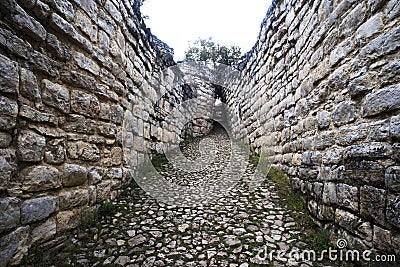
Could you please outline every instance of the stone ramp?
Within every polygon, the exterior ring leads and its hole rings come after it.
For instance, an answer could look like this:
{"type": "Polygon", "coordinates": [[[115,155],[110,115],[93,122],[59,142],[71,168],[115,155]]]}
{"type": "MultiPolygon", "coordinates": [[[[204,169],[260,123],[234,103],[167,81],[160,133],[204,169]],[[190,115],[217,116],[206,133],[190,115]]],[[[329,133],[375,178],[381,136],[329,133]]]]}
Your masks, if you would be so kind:
{"type": "MultiPolygon", "coordinates": [[[[98,225],[75,235],[71,245],[52,260],[57,267],[61,263],[71,266],[228,266],[255,266],[268,265],[269,261],[264,254],[274,251],[283,250],[288,252],[307,248],[307,244],[299,240],[305,232],[294,220],[280,202],[284,201],[276,194],[274,185],[266,180],[253,192],[249,191],[246,179],[251,178],[254,173],[254,165],[247,165],[242,178],[229,192],[212,202],[186,207],[182,207],[158,202],[147,193],[137,186],[132,186],[114,202],[116,213],[110,217],[103,218],[98,225]]],[[[227,135],[220,131],[214,131],[207,137],[218,141],[219,147],[217,153],[229,153],[229,149],[225,149],[227,135]]],[[[274,266],[312,266],[312,262],[291,261],[286,254],[282,259],[274,261],[274,266]]],[[[218,176],[218,169],[210,163],[209,176],[218,176]]],[[[188,144],[185,153],[197,153],[195,144],[188,144]]],[[[197,173],[190,173],[186,180],[201,180],[197,173]]],[[[166,168],[163,173],[172,177],[179,177],[170,168],[170,174],[166,168]]],[[[223,158],[220,154],[218,159],[223,158]]]]}

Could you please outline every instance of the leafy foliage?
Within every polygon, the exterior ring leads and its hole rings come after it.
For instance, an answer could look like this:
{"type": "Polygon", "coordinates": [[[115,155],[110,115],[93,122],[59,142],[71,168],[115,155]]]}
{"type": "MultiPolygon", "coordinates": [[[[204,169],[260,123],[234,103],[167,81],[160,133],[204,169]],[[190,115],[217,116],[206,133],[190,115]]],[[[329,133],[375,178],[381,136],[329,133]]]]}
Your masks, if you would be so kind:
{"type": "Polygon", "coordinates": [[[235,61],[241,56],[241,51],[240,47],[232,45],[228,46],[222,45],[215,42],[211,38],[207,39],[199,39],[192,44],[185,53],[185,61],[203,61],[215,63],[221,63],[227,65],[231,65],[235,61]]]}

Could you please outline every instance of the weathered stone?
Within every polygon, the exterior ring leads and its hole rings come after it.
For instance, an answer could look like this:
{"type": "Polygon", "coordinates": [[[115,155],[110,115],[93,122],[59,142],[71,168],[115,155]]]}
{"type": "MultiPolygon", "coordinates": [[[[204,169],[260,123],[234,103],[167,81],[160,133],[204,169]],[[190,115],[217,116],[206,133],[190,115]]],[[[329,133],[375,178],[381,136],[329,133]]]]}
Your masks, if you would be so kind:
{"type": "Polygon", "coordinates": [[[62,139],[56,139],[48,142],[45,151],[45,161],[50,164],[60,164],[64,162],[65,158],[65,147],[64,140],[62,139]]]}
{"type": "Polygon", "coordinates": [[[56,228],[57,233],[65,232],[66,231],[77,227],[79,223],[79,210],[74,209],[76,210],[68,211],[62,211],[58,212],[56,216],[57,224],[57,230],[56,228]]]}
{"type": "Polygon", "coordinates": [[[385,222],[385,216],[384,212],[385,206],[385,190],[380,189],[370,186],[362,186],[360,189],[360,214],[367,218],[371,218],[383,226],[385,222]]]}
{"type": "Polygon", "coordinates": [[[17,5],[15,11],[15,13],[11,16],[13,23],[15,27],[21,30],[35,41],[42,41],[45,39],[46,35],[46,31],[42,25],[33,18],[26,13],[19,5],[17,5]]]}
{"type": "Polygon", "coordinates": [[[346,146],[351,145],[366,138],[368,133],[368,124],[360,124],[360,125],[349,127],[341,128],[338,133],[336,141],[338,145],[346,146]]]}
{"type": "Polygon", "coordinates": [[[2,132],[0,132],[0,148],[5,148],[9,147],[9,146],[12,141],[12,136],[10,134],[2,132]]]}
{"type": "Polygon", "coordinates": [[[104,171],[104,170],[98,167],[95,167],[91,168],[88,174],[89,183],[93,185],[99,183],[103,179],[104,171]]]}
{"type": "Polygon", "coordinates": [[[389,157],[391,156],[393,151],[391,146],[387,143],[381,142],[369,142],[371,143],[366,143],[358,145],[349,146],[346,150],[344,157],[345,159],[350,158],[382,158],[389,157]]]}
{"type": "Polygon", "coordinates": [[[333,131],[325,131],[320,134],[316,135],[315,138],[314,144],[316,149],[321,150],[331,146],[335,143],[335,132],[333,131]]]}
{"type": "Polygon", "coordinates": [[[30,54],[29,61],[29,63],[33,66],[34,70],[36,70],[52,77],[54,77],[58,76],[60,67],[62,66],[59,62],[54,60],[49,57],[48,56],[37,51],[35,51],[30,54]]]}
{"type": "Polygon", "coordinates": [[[69,210],[75,207],[87,205],[89,202],[89,193],[87,189],[69,189],[71,190],[66,190],[61,192],[59,195],[59,208],[62,210],[69,210]]]}
{"type": "Polygon", "coordinates": [[[329,127],[331,121],[330,114],[326,111],[322,111],[318,113],[318,118],[317,116],[318,124],[318,128],[320,129],[324,129],[329,127]]]}
{"type": "Polygon", "coordinates": [[[400,29],[398,28],[394,28],[386,33],[377,37],[368,44],[361,49],[360,53],[361,57],[369,56],[382,56],[393,52],[397,50],[400,46],[399,42],[400,38],[400,29]]]}
{"type": "Polygon", "coordinates": [[[69,1],[65,0],[44,0],[45,2],[49,4],[56,10],[61,14],[63,14],[63,16],[65,16],[68,21],[72,21],[74,17],[74,9],[72,5],[69,1]]]}
{"type": "Polygon", "coordinates": [[[30,241],[33,245],[35,242],[42,241],[40,242],[46,241],[52,238],[56,233],[56,221],[54,217],[52,217],[47,220],[47,221],[32,229],[31,239],[30,241]]]}
{"type": "Polygon", "coordinates": [[[400,166],[394,166],[387,169],[385,175],[385,182],[386,188],[394,192],[400,192],[400,166]]]}
{"type": "Polygon", "coordinates": [[[344,184],[337,184],[337,204],[343,207],[348,208],[356,212],[358,211],[358,188],[344,184]]]}
{"type": "Polygon", "coordinates": [[[372,228],[370,223],[368,222],[364,222],[357,216],[349,212],[339,209],[337,209],[335,213],[335,221],[342,227],[352,233],[355,233],[364,239],[371,241],[372,239],[372,228]]]}
{"type": "Polygon", "coordinates": [[[51,53],[57,58],[63,61],[67,61],[70,60],[71,56],[71,52],[69,48],[59,41],[55,35],[48,33],[46,38],[46,42],[48,50],[51,53]]]}
{"type": "Polygon", "coordinates": [[[1,55],[0,56],[0,92],[5,93],[10,93],[14,94],[18,92],[19,83],[18,64],[15,62],[1,55]]]}
{"type": "Polygon", "coordinates": [[[77,43],[81,45],[85,50],[90,51],[92,50],[92,46],[88,40],[87,40],[79,34],[73,26],[57,14],[56,13],[52,13],[50,19],[50,26],[57,31],[58,31],[67,36],[68,36],[77,43]]]}
{"type": "Polygon", "coordinates": [[[322,159],[322,155],[319,152],[315,151],[307,151],[302,154],[302,164],[311,165],[318,165],[320,164],[322,159]]]}
{"type": "Polygon", "coordinates": [[[20,218],[20,209],[19,207],[20,201],[18,198],[12,197],[8,197],[10,198],[0,198],[0,221],[2,222],[0,225],[0,233],[11,229],[15,227],[19,224],[20,218]]]}
{"type": "Polygon", "coordinates": [[[30,70],[21,67],[20,92],[22,95],[30,100],[34,100],[37,101],[41,99],[39,88],[36,77],[30,70]]]}
{"type": "Polygon", "coordinates": [[[390,121],[390,136],[394,138],[399,138],[400,140],[400,116],[393,116],[390,121]]]}
{"type": "Polygon", "coordinates": [[[75,71],[67,71],[69,72],[65,72],[61,73],[63,81],[75,87],[78,87],[86,89],[93,91],[95,91],[96,86],[96,82],[94,78],[88,75],[75,71]]]}
{"type": "Polygon", "coordinates": [[[42,18],[47,18],[49,17],[51,13],[51,9],[49,5],[46,4],[39,0],[35,1],[35,2],[32,10],[35,16],[35,17],[42,18]]]}
{"type": "Polygon", "coordinates": [[[32,131],[25,130],[20,132],[18,136],[18,148],[17,152],[20,160],[28,162],[38,162],[42,160],[44,156],[44,150],[46,143],[46,138],[32,131]]]}
{"type": "Polygon", "coordinates": [[[84,184],[87,180],[87,174],[88,172],[86,168],[82,166],[74,164],[64,164],[61,174],[62,182],[63,185],[69,187],[76,186],[84,184]]]}
{"type": "Polygon", "coordinates": [[[0,238],[0,266],[4,267],[10,264],[14,265],[18,265],[22,259],[23,256],[27,254],[28,250],[27,244],[29,233],[29,226],[24,227],[19,227],[14,231],[0,238]]]}
{"type": "Polygon", "coordinates": [[[13,129],[16,125],[16,119],[18,112],[18,106],[17,102],[6,97],[0,96],[0,129],[3,130],[8,130],[13,129]]]}
{"type": "Polygon", "coordinates": [[[50,106],[51,106],[65,113],[69,113],[70,109],[69,100],[69,92],[66,88],[61,85],[53,83],[48,80],[44,79],[43,81],[42,79],[43,93],[43,102],[50,106]]]}
{"type": "Polygon", "coordinates": [[[368,38],[374,35],[375,34],[380,32],[383,27],[382,17],[382,13],[378,13],[372,17],[359,27],[356,33],[356,40],[359,42],[368,38]]]}
{"type": "Polygon", "coordinates": [[[391,242],[391,235],[390,231],[382,228],[378,226],[374,226],[373,243],[375,248],[385,251],[392,251],[393,248],[391,242]]]}
{"type": "Polygon", "coordinates": [[[82,69],[88,71],[93,74],[97,76],[100,74],[100,67],[91,59],[85,56],[84,54],[80,53],[76,53],[74,56],[74,63],[82,69]]]}
{"type": "Polygon", "coordinates": [[[122,149],[119,147],[115,147],[110,150],[105,150],[103,151],[104,155],[104,157],[102,161],[105,167],[106,166],[117,166],[121,164],[122,162],[123,155],[122,153],[122,149]]]}
{"type": "Polygon", "coordinates": [[[95,144],[86,143],[86,142],[79,141],[77,142],[69,142],[67,145],[67,152],[70,158],[75,159],[82,159],[86,161],[96,161],[100,159],[100,152],[98,148],[95,144]]]}
{"type": "Polygon", "coordinates": [[[400,228],[400,197],[398,196],[393,195],[389,195],[387,200],[386,213],[387,221],[391,224],[398,228],[400,228]]]}
{"type": "Polygon", "coordinates": [[[25,224],[42,220],[49,217],[56,209],[57,205],[57,197],[43,197],[27,200],[22,203],[21,210],[21,224],[25,224]]]}
{"type": "Polygon", "coordinates": [[[340,61],[346,57],[348,55],[352,48],[352,42],[350,39],[350,38],[345,40],[341,43],[334,49],[330,55],[329,62],[329,64],[331,67],[335,65],[340,61]]]}
{"type": "Polygon", "coordinates": [[[389,19],[393,19],[400,14],[400,4],[395,0],[390,0],[387,5],[385,11],[389,19]]]}
{"type": "Polygon", "coordinates": [[[99,134],[108,137],[115,137],[117,133],[117,128],[115,124],[99,122],[97,127],[99,134]]]}
{"type": "Polygon", "coordinates": [[[43,191],[57,188],[61,186],[61,181],[59,177],[59,172],[56,168],[49,166],[33,166],[25,168],[21,172],[21,176],[23,181],[23,185],[22,187],[24,191],[31,192],[43,191]]]}
{"type": "Polygon", "coordinates": [[[365,117],[379,114],[383,112],[388,111],[395,109],[400,108],[400,85],[395,85],[397,86],[388,87],[380,90],[374,93],[371,93],[366,96],[366,100],[362,107],[362,115],[365,117]]]}
{"type": "Polygon", "coordinates": [[[85,93],[78,91],[73,91],[71,95],[71,109],[76,112],[80,114],[92,117],[96,117],[98,114],[100,110],[100,106],[99,101],[95,96],[85,93]]]}
{"type": "Polygon", "coordinates": [[[327,204],[335,204],[337,203],[336,188],[336,184],[334,183],[328,182],[330,183],[324,183],[324,185],[322,197],[322,203],[327,204]]]}
{"type": "Polygon", "coordinates": [[[371,140],[376,141],[387,141],[389,137],[389,123],[386,119],[385,121],[379,121],[371,124],[370,127],[369,136],[371,140]]]}
{"type": "Polygon", "coordinates": [[[89,119],[88,119],[81,115],[71,114],[70,114],[63,125],[63,129],[69,132],[83,133],[86,134],[94,134],[94,133],[96,129],[96,121],[89,119]]]}
{"type": "Polygon", "coordinates": [[[353,102],[348,101],[344,101],[336,106],[333,111],[332,114],[332,120],[335,126],[340,126],[352,122],[356,119],[357,115],[357,110],[353,102]]]}
{"type": "Polygon", "coordinates": [[[13,174],[16,172],[17,168],[15,151],[14,150],[6,149],[0,149],[0,187],[4,187],[8,186],[8,182],[13,178],[13,174]]]}
{"type": "Polygon", "coordinates": [[[97,39],[97,26],[92,24],[91,20],[90,19],[85,13],[78,10],[76,13],[76,22],[78,27],[89,37],[92,42],[95,42],[97,39]]]}

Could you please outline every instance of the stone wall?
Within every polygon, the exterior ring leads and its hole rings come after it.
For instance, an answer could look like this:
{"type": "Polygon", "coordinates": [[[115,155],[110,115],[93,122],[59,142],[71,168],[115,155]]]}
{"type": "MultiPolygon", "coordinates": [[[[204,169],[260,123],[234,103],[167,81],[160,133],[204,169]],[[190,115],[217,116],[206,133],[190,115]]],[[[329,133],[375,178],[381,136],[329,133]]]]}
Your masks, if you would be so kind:
{"type": "Polygon", "coordinates": [[[398,0],[383,1],[379,0],[344,0],[340,1],[318,0],[311,1],[299,0],[282,0],[274,2],[262,26],[258,41],[245,60],[237,65],[242,68],[243,78],[237,86],[227,88],[224,92],[232,113],[240,114],[242,120],[233,123],[237,135],[245,133],[256,152],[267,155],[273,166],[279,167],[293,178],[294,187],[302,192],[307,201],[309,212],[320,222],[329,226],[338,237],[346,237],[350,247],[363,249],[368,248],[399,253],[400,233],[400,51],[400,5],[398,0]]]}
{"type": "Polygon", "coordinates": [[[16,265],[35,242],[55,247],[65,241],[63,233],[77,226],[81,219],[99,202],[112,200],[131,180],[133,173],[125,167],[135,168],[144,160],[146,147],[151,150],[156,142],[178,142],[183,135],[180,123],[165,122],[164,118],[181,102],[194,94],[195,89],[181,83],[170,83],[178,78],[172,70],[160,71],[174,64],[166,53],[165,46],[158,47],[159,41],[145,27],[139,9],[140,1],[126,0],[37,0],[27,1],[5,0],[0,2],[0,197],[0,266],[16,265]],[[127,154],[123,149],[123,130],[124,114],[131,111],[130,132],[134,132],[133,145],[127,154]]]}

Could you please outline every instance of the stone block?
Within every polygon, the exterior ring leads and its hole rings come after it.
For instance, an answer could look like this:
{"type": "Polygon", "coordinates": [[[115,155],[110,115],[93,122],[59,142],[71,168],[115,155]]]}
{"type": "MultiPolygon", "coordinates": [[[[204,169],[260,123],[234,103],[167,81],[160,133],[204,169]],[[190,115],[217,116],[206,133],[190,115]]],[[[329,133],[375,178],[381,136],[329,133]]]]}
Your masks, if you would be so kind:
{"type": "Polygon", "coordinates": [[[96,130],[96,126],[97,122],[94,120],[88,119],[85,117],[81,115],[73,114],[69,114],[66,119],[63,125],[62,126],[65,131],[70,132],[88,134],[93,135],[96,130]]]}
{"type": "Polygon", "coordinates": [[[76,24],[89,38],[92,42],[96,42],[97,38],[97,34],[98,30],[97,31],[97,26],[92,23],[90,18],[83,12],[79,10],[77,10],[76,15],[76,24]]]}
{"type": "Polygon", "coordinates": [[[389,123],[386,119],[385,121],[380,121],[372,123],[371,124],[370,126],[369,137],[372,141],[387,141],[389,137],[389,123]]]}
{"type": "Polygon", "coordinates": [[[385,184],[387,189],[394,192],[400,192],[400,166],[392,166],[386,170],[385,177],[385,184]]]}
{"type": "Polygon", "coordinates": [[[98,161],[100,158],[100,153],[99,149],[96,145],[81,141],[77,141],[79,142],[68,142],[67,145],[67,152],[68,156],[72,159],[80,159],[86,161],[98,161]]]}
{"type": "Polygon", "coordinates": [[[324,185],[322,197],[322,203],[331,205],[337,203],[336,186],[336,184],[331,182],[327,182],[329,183],[324,183],[324,185]]]}
{"type": "Polygon", "coordinates": [[[26,224],[42,220],[47,218],[56,210],[57,206],[57,197],[40,197],[42,198],[29,199],[22,203],[21,210],[21,223],[26,224]]]}
{"type": "Polygon", "coordinates": [[[91,59],[85,56],[84,54],[77,52],[74,56],[74,61],[76,65],[82,69],[87,71],[97,76],[100,74],[100,68],[97,63],[96,63],[91,59]]]}
{"type": "Polygon", "coordinates": [[[75,71],[70,71],[66,72],[62,72],[61,77],[64,82],[76,87],[87,89],[91,91],[95,91],[99,90],[95,87],[100,87],[100,85],[96,85],[96,80],[92,77],[88,75],[75,71]]]}
{"type": "Polygon", "coordinates": [[[16,119],[18,112],[18,105],[16,101],[6,97],[0,96],[0,130],[9,130],[13,129],[16,125],[16,119]]]}
{"type": "Polygon", "coordinates": [[[331,120],[330,113],[326,111],[320,111],[317,116],[318,126],[319,129],[324,129],[329,127],[331,120]]]}
{"type": "Polygon", "coordinates": [[[56,215],[57,225],[57,230],[56,228],[57,233],[65,232],[66,231],[75,228],[79,225],[79,218],[80,218],[78,209],[74,209],[76,210],[68,211],[61,211],[56,215]]]}
{"type": "Polygon", "coordinates": [[[356,212],[358,211],[358,188],[353,186],[350,186],[346,184],[337,184],[337,201],[338,205],[343,207],[348,208],[356,212]]]}
{"type": "Polygon", "coordinates": [[[26,255],[28,251],[28,241],[30,226],[20,227],[14,231],[4,236],[0,237],[0,266],[4,267],[10,265],[15,266],[13,265],[18,265],[21,261],[24,255],[26,255]]]}
{"type": "Polygon", "coordinates": [[[56,139],[48,142],[46,147],[45,150],[45,161],[50,164],[60,164],[64,162],[65,158],[65,144],[63,139],[56,139]]]}
{"type": "Polygon", "coordinates": [[[374,39],[361,49],[360,54],[361,58],[366,57],[378,57],[392,53],[397,50],[400,46],[400,28],[397,27],[374,39]]]}
{"type": "Polygon", "coordinates": [[[339,129],[336,140],[337,144],[344,146],[348,146],[353,144],[366,138],[368,134],[369,127],[366,123],[350,127],[346,127],[339,129]]]}
{"type": "Polygon", "coordinates": [[[344,101],[333,108],[332,115],[332,120],[335,126],[339,126],[347,124],[354,121],[357,117],[357,109],[354,104],[353,102],[348,101],[344,101]]]}
{"type": "Polygon", "coordinates": [[[18,91],[19,84],[18,63],[15,62],[1,55],[0,56],[0,92],[3,93],[9,93],[16,94],[18,91]]]}
{"type": "Polygon", "coordinates": [[[387,143],[383,142],[368,142],[370,143],[365,143],[358,145],[353,145],[346,148],[345,151],[344,157],[345,159],[352,158],[386,158],[390,157],[393,153],[393,149],[391,145],[387,143]]]}
{"type": "Polygon", "coordinates": [[[390,120],[390,131],[389,129],[390,135],[391,137],[400,139],[400,116],[393,116],[390,120]]]}
{"type": "Polygon", "coordinates": [[[70,111],[69,98],[69,91],[63,86],[62,85],[53,83],[48,80],[44,79],[42,82],[43,94],[42,98],[44,103],[61,111],[65,113],[69,113],[70,111]]]}
{"type": "Polygon", "coordinates": [[[393,86],[381,89],[374,93],[369,93],[366,97],[365,103],[362,106],[362,116],[364,117],[376,115],[381,113],[400,108],[400,85],[393,86]]]}
{"type": "Polygon", "coordinates": [[[43,41],[46,37],[46,31],[42,25],[37,21],[26,13],[19,5],[16,5],[14,12],[11,16],[11,18],[12,22],[15,27],[23,32],[31,38],[36,41],[43,41]]]}
{"type": "Polygon", "coordinates": [[[393,250],[393,248],[391,242],[392,236],[391,238],[391,233],[390,231],[375,225],[373,229],[374,232],[373,237],[373,244],[375,249],[388,252],[393,250]]]}
{"type": "Polygon", "coordinates": [[[8,186],[8,182],[13,178],[13,174],[16,172],[17,168],[17,163],[16,158],[15,151],[10,149],[0,149],[0,187],[6,187],[8,186]]]}
{"type": "Polygon", "coordinates": [[[21,95],[22,95],[28,99],[31,100],[39,101],[41,98],[41,96],[37,80],[35,75],[30,70],[23,68],[21,68],[20,85],[20,91],[21,95]]]}
{"type": "Polygon", "coordinates": [[[49,166],[32,166],[26,168],[21,171],[21,176],[23,183],[22,190],[29,192],[33,192],[44,191],[59,188],[61,185],[61,181],[59,177],[59,172],[56,168],[49,166]]]}
{"type": "Polygon", "coordinates": [[[0,233],[2,233],[15,227],[19,224],[20,218],[20,200],[17,198],[13,197],[10,197],[6,198],[0,198],[0,233]]]}
{"type": "Polygon", "coordinates": [[[376,188],[371,186],[362,186],[360,189],[360,212],[365,218],[372,219],[377,223],[384,225],[385,223],[385,216],[384,212],[385,208],[385,194],[386,194],[385,190],[376,188]]]}
{"type": "Polygon", "coordinates": [[[400,13],[400,3],[396,0],[390,0],[387,4],[387,5],[385,9],[385,13],[387,14],[388,18],[392,20],[393,19],[397,17],[400,13]]]}
{"type": "Polygon", "coordinates": [[[0,149],[3,148],[8,148],[10,145],[12,141],[12,136],[10,134],[2,132],[0,132],[0,149]]]}
{"type": "Polygon", "coordinates": [[[53,55],[57,58],[63,61],[67,61],[70,60],[71,56],[71,51],[68,47],[58,40],[56,36],[52,34],[48,33],[46,38],[47,50],[53,55]]]}
{"type": "Polygon", "coordinates": [[[49,3],[58,13],[63,15],[68,21],[72,21],[74,17],[75,12],[74,11],[73,5],[67,0],[45,0],[45,2],[49,3]]]}
{"type": "Polygon", "coordinates": [[[331,53],[329,59],[329,63],[330,67],[332,67],[338,63],[340,61],[347,57],[347,56],[350,52],[352,48],[353,47],[351,38],[349,38],[340,43],[331,53]]]}
{"type": "Polygon", "coordinates": [[[325,151],[325,152],[322,159],[322,163],[325,165],[339,165],[343,158],[343,151],[340,149],[336,148],[332,148],[325,151]]]}
{"type": "Polygon", "coordinates": [[[56,232],[56,220],[53,216],[43,223],[39,225],[32,229],[31,238],[30,243],[33,244],[36,242],[43,242],[48,240],[55,236],[56,232]]]}
{"type": "Polygon", "coordinates": [[[79,91],[73,91],[71,95],[71,109],[75,112],[84,115],[92,117],[96,117],[98,114],[100,110],[100,105],[99,101],[95,96],[79,91]]]}
{"type": "Polygon", "coordinates": [[[39,162],[43,159],[44,155],[44,149],[46,145],[46,141],[45,137],[36,133],[32,131],[26,130],[22,130],[18,136],[17,143],[18,143],[17,148],[17,152],[18,156],[21,161],[32,162],[39,162]]]}
{"type": "Polygon", "coordinates": [[[86,184],[88,171],[87,168],[79,165],[73,164],[64,164],[64,165],[61,172],[62,184],[65,186],[69,187],[78,186],[84,184],[85,182],[86,184]]]}
{"type": "Polygon", "coordinates": [[[302,154],[302,158],[301,163],[305,165],[319,165],[321,161],[322,157],[320,153],[316,151],[307,151],[302,154]]]}
{"type": "Polygon", "coordinates": [[[355,34],[356,38],[356,39],[360,44],[360,42],[369,38],[375,34],[380,32],[383,29],[382,13],[377,13],[360,26],[355,34]]]}
{"type": "Polygon", "coordinates": [[[59,206],[60,210],[69,210],[75,207],[83,206],[88,205],[89,201],[89,193],[87,189],[79,188],[81,189],[75,189],[65,190],[59,193],[59,206]]]}
{"type": "Polygon", "coordinates": [[[400,228],[400,196],[398,195],[388,195],[386,210],[386,217],[388,222],[397,228],[400,228]]]}
{"type": "Polygon", "coordinates": [[[321,150],[331,146],[335,143],[335,132],[333,131],[325,131],[315,135],[315,141],[314,139],[315,148],[319,150],[321,150]]]}
{"type": "Polygon", "coordinates": [[[339,209],[336,209],[335,216],[335,221],[338,225],[342,227],[351,233],[355,234],[368,241],[372,241],[372,227],[370,223],[368,222],[364,222],[357,216],[347,211],[339,209]]]}

